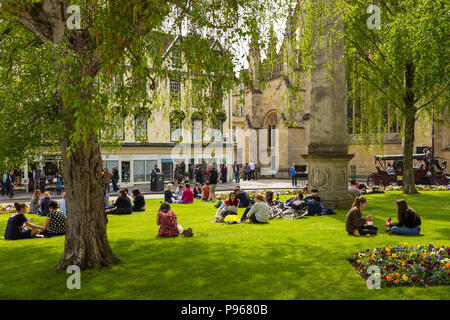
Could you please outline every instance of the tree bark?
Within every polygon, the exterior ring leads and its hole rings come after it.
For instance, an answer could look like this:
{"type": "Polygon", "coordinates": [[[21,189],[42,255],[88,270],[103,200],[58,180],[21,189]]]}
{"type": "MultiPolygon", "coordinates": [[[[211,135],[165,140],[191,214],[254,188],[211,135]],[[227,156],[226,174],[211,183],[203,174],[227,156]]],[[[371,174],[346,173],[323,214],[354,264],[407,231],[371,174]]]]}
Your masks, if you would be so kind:
{"type": "Polygon", "coordinates": [[[107,240],[107,219],[104,207],[104,196],[101,181],[102,160],[99,146],[93,135],[88,145],[81,145],[71,151],[70,157],[67,153],[67,148],[70,143],[68,138],[61,139],[60,144],[64,167],[64,173],[68,226],[65,241],[65,248],[60,261],[56,268],[57,271],[65,271],[69,265],[76,265],[82,270],[119,263],[120,259],[114,254],[107,240]]]}
{"type": "Polygon", "coordinates": [[[415,72],[415,65],[411,62],[407,62],[405,76],[405,95],[404,99],[405,111],[405,134],[404,149],[403,172],[403,193],[408,194],[413,194],[418,192],[415,186],[415,182],[413,166],[414,140],[415,140],[415,129],[416,109],[414,101],[414,95],[413,88],[415,72]]]}

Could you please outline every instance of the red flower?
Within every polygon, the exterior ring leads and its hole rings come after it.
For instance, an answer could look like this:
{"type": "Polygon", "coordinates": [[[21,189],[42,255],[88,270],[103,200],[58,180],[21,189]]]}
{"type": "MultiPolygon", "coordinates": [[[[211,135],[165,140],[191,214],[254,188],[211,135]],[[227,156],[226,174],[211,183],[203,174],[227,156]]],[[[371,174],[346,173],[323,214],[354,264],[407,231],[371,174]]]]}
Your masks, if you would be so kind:
{"type": "Polygon", "coordinates": [[[414,282],[418,282],[420,279],[420,277],[416,275],[415,274],[412,278],[412,279],[414,282]]]}

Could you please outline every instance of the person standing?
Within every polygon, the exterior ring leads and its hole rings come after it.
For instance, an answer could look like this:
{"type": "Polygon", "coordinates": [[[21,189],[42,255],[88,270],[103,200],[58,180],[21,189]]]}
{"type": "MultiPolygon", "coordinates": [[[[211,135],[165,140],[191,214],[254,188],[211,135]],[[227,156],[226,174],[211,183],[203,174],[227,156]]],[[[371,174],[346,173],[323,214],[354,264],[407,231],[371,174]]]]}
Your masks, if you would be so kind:
{"type": "Polygon", "coordinates": [[[9,183],[9,175],[8,171],[7,171],[3,173],[2,178],[1,188],[2,196],[8,195],[9,183]]]}
{"type": "Polygon", "coordinates": [[[59,195],[63,192],[62,191],[63,175],[61,173],[59,169],[58,168],[56,175],[55,174],[56,183],[56,187],[57,195],[59,195]]]}
{"type": "Polygon", "coordinates": [[[34,190],[34,191],[40,188],[40,183],[41,171],[40,167],[37,167],[33,172],[34,190]]]}
{"type": "Polygon", "coordinates": [[[251,179],[250,178],[250,167],[248,163],[246,163],[243,169],[244,173],[244,181],[247,180],[251,179]]]}
{"type": "Polygon", "coordinates": [[[104,170],[103,181],[103,186],[107,193],[111,192],[110,191],[111,174],[108,169],[109,168],[105,168],[104,170]]]}
{"type": "Polygon", "coordinates": [[[201,165],[197,165],[195,171],[195,175],[196,183],[198,183],[202,186],[204,185],[203,174],[203,172],[200,166],[201,165]]]}
{"type": "Polygon", "coordinates": [[[297,174],[295,168],[295,163],[292,163],[292,165],[290,169],[290,172],[292,180],[292,186],[293,186],[297,187],[297,176],[296,176],[297,174]]]}
{"type": "Polygon", "coordinates": [[[250,180],[255,180],[255,163],[254,165],[253,161],[250,161],[249,165],[250,171],[250,180]]]}
{"type": "Polygon", "coordinates": [[[217,170],[213,165],[209,165],[209,179],[210,191],[209,198],[208,200],[216,202],[216,197],[215,192],[217,184],[218,178],[218,174],[217,170]]]}
{"type": "Polygon", "coordinates": [[[160,170],[157,165],[155,165],[152,171],[154,173],[160,173],[160,170]]]}
{"type": "Polygon", "coordinates": [[[120,190],[118,186],[119,174],[117,166],[115,166],[112,170],[112,175],[111,175],[113,187],[113,192],[116,192],[120,190]]]}
{"type": "Polygon", "coordinates": [[[221,179],[222,183],[226,183],[227,182],[227,178],[228,170],[226,166],[226,164],[222,164],[224,165],[221,165],[221,179]]]}
{"type": "Polygon", "coordinates": [[[235,161],[232,168],[233,175],[233,179],[234,179],[236,184],[239,184],[240,182],[240,168],[239,164],[235,161]]]}
{"type": "Polygon", "coordinates": [[[47,183],[47,180],[45,176],[45,172],[43,171],[41,171],[41,174],[39,180],[39,189],[40,189],[42,194],[46,193],[45,192],[45,188],[47,183]]]}

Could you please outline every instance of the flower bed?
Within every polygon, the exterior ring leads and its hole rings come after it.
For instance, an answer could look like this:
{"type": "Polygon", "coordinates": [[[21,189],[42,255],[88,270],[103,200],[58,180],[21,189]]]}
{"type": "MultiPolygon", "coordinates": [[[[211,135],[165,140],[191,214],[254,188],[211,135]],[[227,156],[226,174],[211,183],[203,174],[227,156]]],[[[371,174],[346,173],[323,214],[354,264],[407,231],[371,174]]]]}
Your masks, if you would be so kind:
{"type": "MultiPolygon", "coordinates": [[[[417,190],[420,191],[450,191],[450,185],[444,186],[440,186],[432,185],[434,186],[424,185],[416,185],[417,190]]],[[[396,186],[388,185],[390,186],[382,187],[369,187],[366,189],[371,190],[372,190],[376,189],[382,191],[403,191],[403,186],[396,186]]]]}
{"type": "Polygon", "coordinates": [[[375,265],[379,267],[381,275],[381,287],[402,286],[450,285],[450,247],[439,246],[435,248],[431,243],[427,246],[409,246],[408,243],[403,242],[399,245],[384,246],[371,250],[368,249],[354,254],[350,262],[365,280],[369,277],[366,271],[369,266],[375,265]]]}

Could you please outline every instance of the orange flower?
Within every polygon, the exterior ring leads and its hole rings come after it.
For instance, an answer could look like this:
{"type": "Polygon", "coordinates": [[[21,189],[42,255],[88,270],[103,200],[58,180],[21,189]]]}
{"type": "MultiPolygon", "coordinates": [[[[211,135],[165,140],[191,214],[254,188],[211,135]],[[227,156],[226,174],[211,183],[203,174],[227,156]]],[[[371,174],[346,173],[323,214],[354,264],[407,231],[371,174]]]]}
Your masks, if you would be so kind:
{"type": "Polygon", "coordinates": [[[398,279],[394,281],[395,285],[398,285],[399,283],[399,279],[398,279]]]}
{"type": "Polygon", "coordinates": [[[392,280],[393,275],[388,275],[387,274],[386,279],[388,282],[392,280]]]}
{"type": "Polygon", "coordinates": [[[397,271],[396,276],[399,277],[400,277],[400,275],[397,271]]]}
{"type": "Polygon", "coordinates": [[[450,263],[446,263],[445,267],[448,268],[450,268],[450,263]]]}
{"type": "Polygon", "coordinates": [[[402,269],[405,270],[407,268],[403,266],[402,265],[402,269]]]}

